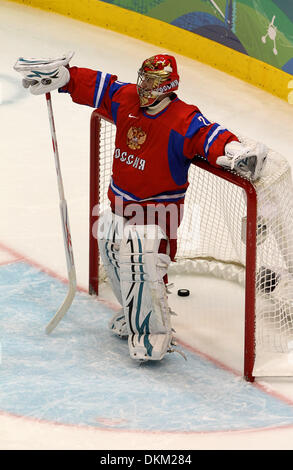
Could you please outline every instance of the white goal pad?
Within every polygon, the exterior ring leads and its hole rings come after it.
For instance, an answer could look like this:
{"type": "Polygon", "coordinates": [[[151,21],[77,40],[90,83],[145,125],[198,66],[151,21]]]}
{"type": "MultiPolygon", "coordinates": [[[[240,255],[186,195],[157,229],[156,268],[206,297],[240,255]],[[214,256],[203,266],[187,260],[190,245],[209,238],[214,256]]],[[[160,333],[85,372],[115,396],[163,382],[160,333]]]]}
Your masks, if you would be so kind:
{"type": "Polygon", "coordinates": [[[107,210],[99,217],[98,232],[98,241],[99,251],[108,280],[117,299],[122,307],[122,301],[120,281],[120,270],[119,255],[121,242],[123,238],[124,225],[126,221],[123,217],[113,214],[111,210],[107,210]]]}
{"type": "Polygon", "coordinates": [[[166,288],[163,278],[167,272],[170,261],[170,256],[159,252],[160,241],[167,238],[160,227],[155,225],[135,225],[125,224],[124,235],[120,248],[120,270],[121,276],[120,280],[124,311],[127,322],[129,337],[129,347],[130,355],[133,359],[146,360],[161,360],[171,346],[172,333],[166,288]]]}

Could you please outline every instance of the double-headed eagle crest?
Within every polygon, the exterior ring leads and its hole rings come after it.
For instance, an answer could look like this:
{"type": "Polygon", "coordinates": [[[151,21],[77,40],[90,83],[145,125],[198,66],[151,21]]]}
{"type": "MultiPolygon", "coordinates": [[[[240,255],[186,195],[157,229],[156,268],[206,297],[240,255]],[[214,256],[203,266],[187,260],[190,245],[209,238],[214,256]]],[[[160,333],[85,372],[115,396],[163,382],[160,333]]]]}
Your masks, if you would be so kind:
{"type": "Polygon", "coordinates": [[[136,127],[132,126],[128,131],[127,136],[127,146],[134,150],[140,149],[144,142],[145,142],[147,135],[142,129],[141,127],[136,127]]]}

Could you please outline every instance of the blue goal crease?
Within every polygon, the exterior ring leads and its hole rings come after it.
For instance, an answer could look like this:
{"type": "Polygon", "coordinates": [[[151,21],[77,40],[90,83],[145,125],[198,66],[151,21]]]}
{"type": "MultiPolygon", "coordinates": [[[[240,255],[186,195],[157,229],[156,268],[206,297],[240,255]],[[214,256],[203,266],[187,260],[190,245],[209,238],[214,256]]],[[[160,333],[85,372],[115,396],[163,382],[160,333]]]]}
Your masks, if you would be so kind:
{"type": "Polygon", "coordinates": [[[85,293],[78,292],[69,311],[62,321],[50,335],[45,335],[45,327],[64,300],[68,287],[51,276],[24,262],[18,262],[0,267],[0,334],[1,358],[0,367],[1,381],[0,410],[11,413],[60,423],[129,430],[189,432],[207,432],[258,429],[293,425],[293,407],[255,387],[205,359],[187,351],[187,362],[180,355],[168,354],[161,362],[151,361],[141,367],[129,357],[127,342],[113,335],[108,328],[108,323],[113,313],[111,309],[85,293]]]}

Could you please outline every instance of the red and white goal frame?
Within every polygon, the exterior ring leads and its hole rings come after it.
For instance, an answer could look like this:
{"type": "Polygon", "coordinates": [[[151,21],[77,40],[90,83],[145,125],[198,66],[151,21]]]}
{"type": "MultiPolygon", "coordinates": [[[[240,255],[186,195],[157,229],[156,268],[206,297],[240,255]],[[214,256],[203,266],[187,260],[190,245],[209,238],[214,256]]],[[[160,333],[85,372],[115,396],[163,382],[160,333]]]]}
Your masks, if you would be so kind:
{"type": "MultiPolygon", "coordinates": [[[[195,157],[189,171],[189,186],[186,196],[184,217],[179,230],[176,262],[169,272],[188,272],[194,275],[212,276],[243,285],[245,304],[243,336],[243,374],[246,380],[253,381],[256,376],[293,376],[293,193],[290,167],[286,159],[270,149],[267,165],[263,177],[255,184],[231,172],[213,167],[203,159],[195,157]]],[[[96,233],[98,217],[98,212],[109,207],[107,192],[111,174],[112,160],[115,148],[115,126],[112,121],[100,114],[96,110],[92,113],[90,128],[90,150],[89,289],[90,294],[98,295],[101,280],[99,255],[96,233]]]]}

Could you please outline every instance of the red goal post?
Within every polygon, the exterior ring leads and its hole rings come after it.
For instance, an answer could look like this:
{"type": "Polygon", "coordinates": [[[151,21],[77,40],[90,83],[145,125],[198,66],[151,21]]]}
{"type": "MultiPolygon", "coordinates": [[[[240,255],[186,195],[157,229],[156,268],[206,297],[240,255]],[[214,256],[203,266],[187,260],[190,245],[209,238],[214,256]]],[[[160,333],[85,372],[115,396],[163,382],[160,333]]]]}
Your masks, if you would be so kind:
{"type": "MultiPolygon", "coordinates": [[[[190,168],[190,185],[187,192],[184,218],[179,231],[177,261],[179,266],[192,263],[195,273],[209,272],[213,275],[238,282],[241,276],[245,289],[244,362],[244,376],[247,381],[254,381],[255,374],[256,343],[268,342],[268,348],[276,349],[279,354],[279,337],[275,347],[273,328],[285,323],[283,317],[276,306],[276,300],[271,298],[279,281],[279,271],[272,270],[271,257],[276,257],[276,267],[291,278],[293,271],[293,253],[285,255],[284,243],[276,240],[276,229],[259,210],[259,199],[261,203],[261,209],[266,208],[267,203],[264,198],[272,185],[276,184],[275,191],[278,192],[279,179],[286,173],[287,188],[293,189],[289,184],[290,176],[288,166],[282,161],[282,173],[274,179],[269,175],[265,177],[263,186],[254,184],[232,172],[211,166],[208,162],[199,157],[195,157],[190,168]],[[271,321],[267,319],[275,314],[281,319],[271,321]]],[[[89,264],[89,293],[99,295],[99,256],[96,232],[99,210],[104,209],[108,206],[107,191],[111,175],[112,160],[114,151],[115,127],[112,121],[95,110],[92,114],[90,126],[90,153],[89,264]]],[[[291,317],[287,319],[284,344],[292,339],[293,348],[293,325],[291,317]]],[[[291,315],[291,305],[289,300],[289,315],[291,315]]],[[[293,218],[293,214],[289,211],[289,216],[293,218]]],[[[291,371],[283,375],[291,375],[291,371]]],[[[274,171],[274,166],[268,170],[274,171]]],[[[275,201],[275,195],[270,197],[275,201]]]]}

